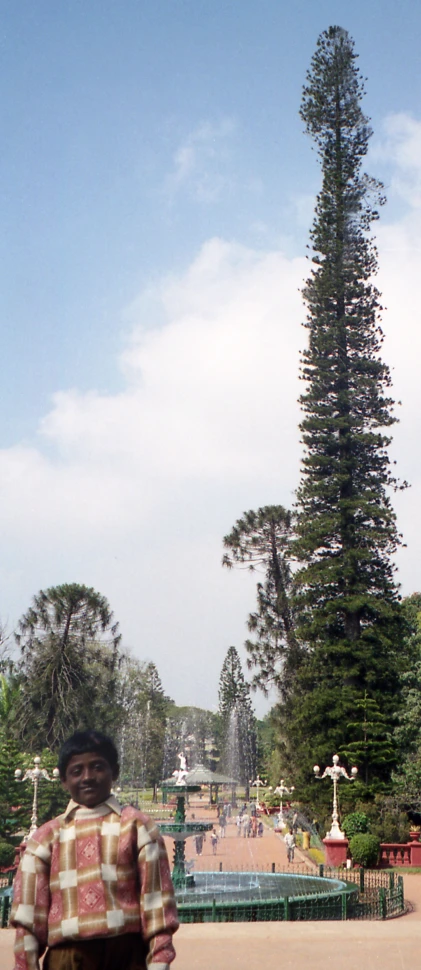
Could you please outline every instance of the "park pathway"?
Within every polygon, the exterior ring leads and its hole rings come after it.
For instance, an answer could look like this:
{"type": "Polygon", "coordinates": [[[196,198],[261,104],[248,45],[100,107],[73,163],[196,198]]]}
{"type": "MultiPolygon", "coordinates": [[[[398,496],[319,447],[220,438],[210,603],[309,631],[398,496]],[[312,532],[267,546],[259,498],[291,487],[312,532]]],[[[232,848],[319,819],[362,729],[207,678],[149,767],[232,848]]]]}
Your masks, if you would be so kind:
{"type": "MultiPolygon", "coordinates": [[[[271,826],[264,824],[264,833],[262,837],[246,838],[237,835],[237,828],[233,817],[227,824],[225,837],[218,839],[216,854],[213,854],[209,832],[203,845],[202,856],[197,856],[194,838],[189,838],[186,843],[186,861],[195,863],[193,869],[205,871],[218,869],[221,864],[224,871],[231,870],[244,870],[263,869],[269,871],[273,862],[278,870],[288,868],[287,854],[283,838],[279,835],[274,833],[271,826]]],[[[188,814],[190,818],[194,814],[197,821],[201,818],[212,822],[219,837],[219,827],[217,821],[216,812],[201,812],[193,806],[188,814]]],[[[169,858],[172,858],[174,842],[169,838],[165,838],[169,858]]],[[[295,862],[303,862],[311,866],[300,852],[296,850],[295,862]]]]}
{"type": "MultiPolygon", "coordinates": [[[[411,902],[411,912],[406,916],[385,922],[378,921],[208,924],[181,925],[176,937],[177,958],[173,970],[246,970],[250,967],[277,965],[281,970],[324,970],[330,965],[336,970],[421,970],[421,876],[405,874],[405,897],[411,902]]],[[[203,855],[198,858],[194,850],[194,840],[189,840],[186,857],[195,860],[195,868],[204,870],[218,868],[221,862],[223,869],[262,867],[268,869],[274,861],[277,868],[287,868],[285,848],[282,838],[267,826],[261,839],[237,838],[235,824],[231,823],[227,828],[226,839],[218,841],[217,854],[213,857],[209,837],[204,845],[203,855]]],[[[13,970],[13,930],[0,930],[0,970],[13,970]]],[[[299,852],[296,862],[301,862],[303,858],[299,852]]]]}

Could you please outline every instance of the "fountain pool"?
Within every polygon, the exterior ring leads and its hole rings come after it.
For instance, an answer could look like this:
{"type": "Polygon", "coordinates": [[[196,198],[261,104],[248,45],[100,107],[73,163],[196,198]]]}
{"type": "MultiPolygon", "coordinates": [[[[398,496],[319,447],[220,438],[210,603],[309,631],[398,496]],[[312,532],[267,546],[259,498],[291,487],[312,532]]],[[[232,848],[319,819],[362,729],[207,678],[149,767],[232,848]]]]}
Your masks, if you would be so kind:
{"type": "Polygon", "coordinates": [[[288,873],[252,872],[194,872],[194,884],[177,890],[176,895],[180,922],[232,921],[342,919],[344,914],[350,914],[350,904],[358,898],[358,886],[338,879],[288,873]]]}

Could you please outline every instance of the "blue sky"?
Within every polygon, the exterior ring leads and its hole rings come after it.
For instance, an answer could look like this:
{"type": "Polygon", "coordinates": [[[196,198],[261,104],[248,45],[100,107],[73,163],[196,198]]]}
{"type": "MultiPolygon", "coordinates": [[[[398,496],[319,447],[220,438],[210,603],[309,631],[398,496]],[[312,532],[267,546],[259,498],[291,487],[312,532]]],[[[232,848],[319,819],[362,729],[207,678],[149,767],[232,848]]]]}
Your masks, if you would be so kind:
{"type": "MultiPolygon", "coordinates": [[[[253,583],[245,576],[225,574],[220,568],[221,538],[245,509],[273,501],[290,503],[298,480],[297,385],[298,350],[303,343],[299,287],[306,271],[304,256],[319,177],[317,162],[298,115],[302,86],[320,31],[337,22],[353,35],[367,85],[365,107],[375,130],[368,168],[385,181],[389,201],[378,232],[381,269],[392,314],[385,354],[396,370],[397,396],[407,397],[395,446],[403,474],[414,482],[410,498],[399,500],[400,523],[412,525],[420,472],[413,447],[418,401],[416,375],[406,363],[418,331],[411,289],[419,265],[420,127],[420,8],[412,2],[274,2],[270,0],[101,0],[20,2],[2,4],[1,55],[2,148],[0,155],[2,231],[0,274],[3,365],[0,463],[4,528],[1,613],[11,627],[38,588],[73,579],[95,586],[108,596],[135,655],[155,658],[167,689],[181,703],[215,704],[219,671],[228,645],[242,646],[246,613],[253,608],[253,583]],[[199,689],[189,660],[194,647],[206,669],[199,689]]],[[[411,535],[400,569],[407,593],[419,587],[417,537],[411,535]]]]}

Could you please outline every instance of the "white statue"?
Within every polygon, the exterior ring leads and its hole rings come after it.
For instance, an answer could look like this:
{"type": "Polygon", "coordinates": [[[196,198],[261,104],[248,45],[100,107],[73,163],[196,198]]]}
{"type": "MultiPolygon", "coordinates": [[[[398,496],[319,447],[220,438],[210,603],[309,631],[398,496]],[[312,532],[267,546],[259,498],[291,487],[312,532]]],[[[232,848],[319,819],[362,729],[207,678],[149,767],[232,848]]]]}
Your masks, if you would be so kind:
{"type": "Polygon", "coordinates": [[[186,758],[182,752],[177,755],[180,760],[180,768],[174,771],[172,776],[176,778],[176,785],[181,785],[185,784],[185,779],[188,773],[187,767],[187,763],[186,758]]]}

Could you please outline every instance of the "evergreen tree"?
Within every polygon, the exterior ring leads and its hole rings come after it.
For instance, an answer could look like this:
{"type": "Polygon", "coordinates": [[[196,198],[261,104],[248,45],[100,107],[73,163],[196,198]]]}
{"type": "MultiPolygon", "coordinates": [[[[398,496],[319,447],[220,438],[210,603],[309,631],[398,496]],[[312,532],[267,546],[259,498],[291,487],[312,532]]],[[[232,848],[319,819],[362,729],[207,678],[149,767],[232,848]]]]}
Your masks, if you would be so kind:
{"type": "Polygon", "coordinates": [[[230,551],[224,554],[222,562],[225,567],[231,568],[235,565],[246,566],[251,571],[262,571],[265,575],[264,582],[257,582],[257,610],[249,615],[248,628],[254,639],[247,639],[245,644],[248,654],[247,666],[255,671],[251,685],[267,693],[270,687],[275,686],[285,695],[289,687],[300,656],[300,651],[294,628],[294,615],[290,600],[291,572],[289,563],[292,532],[292,513],[281,506],[264,506],[256,511],[249,510],[236,522],[232,530],[223,540],[225,548],[230,551]]]}
{"type": "Polygon", "coordinates": [[[101,725],[103,730],[113,729],[118,715],[118,676],[120,635],[107,600],[92,588],[76,584],[65,584],[39,592],[34,598],[32,605],[19,622],[16,640],[21,652],[21,659],[18,668],[20,676],[20,699],[17,711],[17,730],[28,749],[38,751],[46,745],[53,751],[73,730],[101,725]]]}
{"type": "Polygon", "coordinates": [[[185,706],[179,707],[174,704],[169,708],[165,739],[164,778],[170,777],[175,769],[179,768],[178,754],[183,752],[187,760],[187,766],[190,770],[201,764],[213,771],[218,770],[220,758],[219,747],[218,715],[211,711],[191,706],[185,706]]]}
{"type": "Polygon", "coordinates": [[[228,651],[221,669],[219,685],[219,711],[221,719],[221,747],[222,751],[221,764],[222,771],[244,784],[248,792],[249,782],[253,780],[256,772],[257,729],[255,716],[252,707],[249,687],[244,677],[239,656],[235,647],[231,646],[228,651]]]}
{"type": "Polygon", "coordinates": [[[120,777],[122,782],[139,788],[152,787],[156,790],[157,785],[162,781],[166,725],[167,717],[172,702],[165,694],[157,668],[153,662],[142,662],[126,656],[122,664],[121,677],[121,697],[122,715],[119,733],[120,737],[121,767],[120,777]]]}
{"type": "MultiPolygon", "coordinates": [[[[364,708],[358,705],[366,696],[378,705],[379,714],[389,716],[396,706],[397,680],[397,649],[401,635],[399,606],[391,559],[400,539],[387,489],[397,487],[388,455],[390,437],[386,430],[393,424],[390,372],[380,357],[381,340],[379,293],[371,281],[376,271],[376,250],[369,233],[383,200],[382,185],[362,172],[362,163],[372,131],[360,105],[364,92],[351,37],[340,27],[332,27],[320,36],[303,95],[301,117],[316,146],[322,165],[323,181],[311,234],[313,268],[303,293],[307,304],[308,347],[303,353],[302,379],[308,384],[302,398],[303,475],[298,493],[296,554],[303,564],[295,577],[299,617],[298,634],[307,648],[293,702],[288,711],[290,744],[307,754],[307,760],[330,758],[334,750],[361,739],[364,708]]],[[[387,776],[390,767],[372,753],[371,773],[387,776]]]]}
{"type": "Polygon", "coordinates": [[[394,777],[394,790],[400,800],[401,804],[421,812],[421,694],[420,689],[421,667],[421,593],[415,593],[403,600],[402,609],[407,622],[408,635],[405,641],[405,649],[403,659],[404,668],[401,678],[401,704],[394,733],[394,737],[399,749],[399,765],[394,777]]]}

